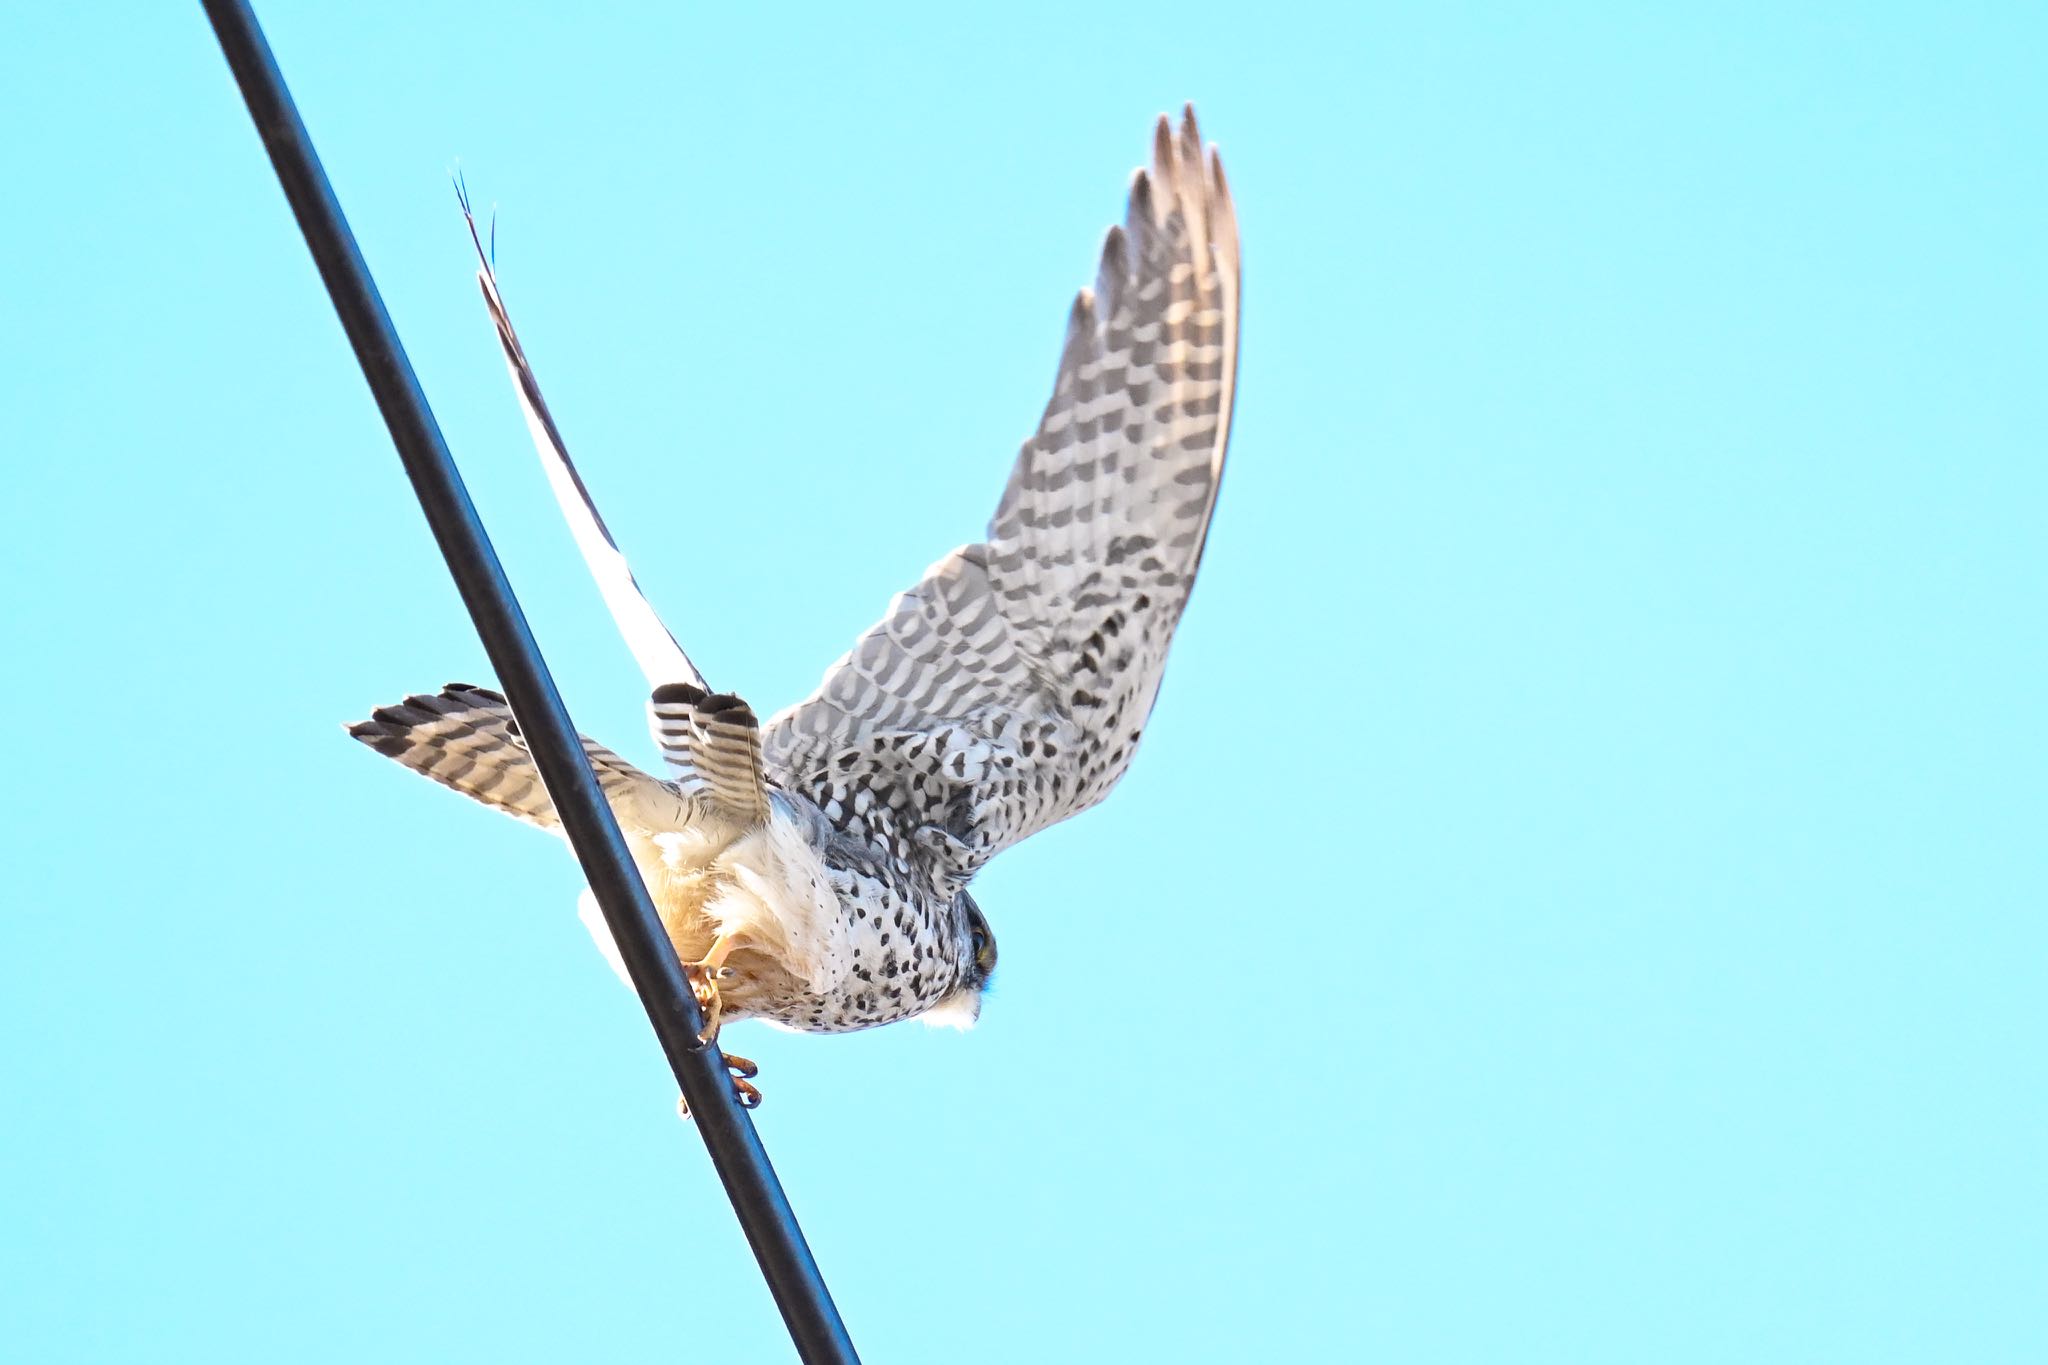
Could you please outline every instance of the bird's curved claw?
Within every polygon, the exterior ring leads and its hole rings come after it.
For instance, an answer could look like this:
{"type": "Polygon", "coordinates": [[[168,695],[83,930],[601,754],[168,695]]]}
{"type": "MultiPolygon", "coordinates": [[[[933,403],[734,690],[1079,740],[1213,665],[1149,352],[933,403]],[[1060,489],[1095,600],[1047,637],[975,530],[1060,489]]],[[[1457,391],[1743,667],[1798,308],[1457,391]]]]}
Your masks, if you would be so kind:
{"type": "MultiPolygon", "coordinates": [[[[742,1109],[751,1110],[758,1108],[762,1099],[761,1091],[751,1083],[751,1078],[758,1076],[759,1068],[755,1062],[742,1056],[726,1053],[724,1057],[735,1099],[742,1109]]],[[[688,1121],[690,1115],[687,1099],[679,1097],[677,1107],[678,1116],[688,1121]]]]}
{"type": "Polygon", "coordinates": [[[709,1045],[715,1042],[722,1022],[723,1002],[717,979],[730,969],[714,967],[701,963],[685,964],[684,971],[704,1018],[704,1024],[698,1035],[700,1044],[709,1045]]]}
{"type": "Polygon", "coordinates": [[[722,1020],[723,1005],[719,982],[733,975],[733,969],[726,965],[726,960],[736,945],[731,935],[721,935],[713,943],[704,958],[697,962],[684,964],[684,972],[704,1016],[704,1025],[699,1034],[700,1044],[709,1045],[716,1040],[722,1020]]]}
{"type": "MultiPolygon", "coordinates": [[[[733,969],[725,964],[736,945],[731,935],[720,935],[701,961],[684,964],[684,972],[705,1019],[698,1041],[704,1046],[714,1045],[719,1033],[723,1015],[723,1002],[719,983],[733,975],[733,969]]],[[[762,1098],[760,1090],[749,1082],[760,1073],[758,1066],[751,1059],[728,1053],[723,1057],[736,1100],[743,1109],[751,1110],[758,1107],[762,1098]]],[[[688,1119],[690,1115],[687,1100],[678,1098],[678,1116],[688,1119]]]]}

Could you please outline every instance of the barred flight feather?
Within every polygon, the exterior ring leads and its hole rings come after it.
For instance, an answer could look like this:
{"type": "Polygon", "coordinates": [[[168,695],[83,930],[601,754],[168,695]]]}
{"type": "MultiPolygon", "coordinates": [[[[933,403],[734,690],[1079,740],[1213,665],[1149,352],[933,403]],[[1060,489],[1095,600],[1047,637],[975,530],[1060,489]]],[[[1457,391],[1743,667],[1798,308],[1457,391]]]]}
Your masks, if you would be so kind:
{"type": "Polygon", "coordinates": [[[1220,482],[1234,397],[1240,261],[1234,210],[1218,159],[1204,155],[1191,109],[1177,131],[1162,117],[1155,130],[1152,164],[1133,175],[1125,223],[1107,232],[1094,285],[1075,298],[1052,394],[1036,432],[1022,447],[984,543],[962,547],[937,562],[829,672],[814,696],[771,719],[762,736],[769,775],[834,810],[870,783],[888,791],[870,831],[903,842],[932,826],[962,878],[999,850],[1098,801],[1128,768],[1157,692],[1170,641],[1197,572],[1220,482]]]}
{"type": "MultiPolygon", "coordinates": [[[[489,806],[544,829],[555,829],[560,824],[505,697],[485,689],[455,682],[435,696],[415,695],[396,705],[378,708],[369,720],[347,726],[349,734],[370,747],[433,780],[489,806]]],[[[586,736],[582,742],[603,790],[615,805],[660,792],[661,782],[586,736]]]]}

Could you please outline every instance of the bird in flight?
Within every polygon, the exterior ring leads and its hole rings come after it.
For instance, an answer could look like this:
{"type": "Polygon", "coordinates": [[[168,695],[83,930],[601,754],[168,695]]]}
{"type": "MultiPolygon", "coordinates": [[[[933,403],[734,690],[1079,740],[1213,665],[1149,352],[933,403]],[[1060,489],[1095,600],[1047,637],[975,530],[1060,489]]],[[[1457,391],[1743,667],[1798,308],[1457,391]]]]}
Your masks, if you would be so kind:
{"type": "MultiPolygon", "coordinates": [[[[1100,801],[1131,764],[1159,687],[1169,646],[1197,573],[1222,474],[1234,400],[1241,258],[1232,202],[1215,149],[1203,150],[1191,107],[1178,125],[1158,119],[1149,166],[1133,174],[1124,221],[1107,232],[1094,285],[1075,298],[1049,404],[1018,456],[985,538],[941,557],[826,674],[815,693],[762,723],[740,696],[713,691],[648,603],[574,467],[512,326],[481,242],[479,281],[545,470],[592,574],[650,686],[650,728],[670,774],[660,778],[586,738],[583,746],[715,1035],[721,1022],[754,1017],[798,1031],[840,1033],[915,1017],[971,1025],[997,961],[995,938],[968,886],[995,853],[1100,801]]],[[[560,827],[507,701],[494,691],[458,684],[379,709],[349,733],[384,755],[477,801],[547,830],[560,827]]],[[[588,892],[582,916],[615,968],[625,970],[588,892]]],[[[731,1058],[742,1102],[758,1103],[750,1062],[731,1058]]]]}

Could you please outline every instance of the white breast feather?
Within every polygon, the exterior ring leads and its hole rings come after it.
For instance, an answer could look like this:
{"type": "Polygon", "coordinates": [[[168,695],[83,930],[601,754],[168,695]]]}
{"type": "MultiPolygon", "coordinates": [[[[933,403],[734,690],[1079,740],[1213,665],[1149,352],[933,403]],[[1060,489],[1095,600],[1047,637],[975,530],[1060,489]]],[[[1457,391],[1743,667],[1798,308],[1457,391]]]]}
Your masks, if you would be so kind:
{"type": "Polygon", "coordinates": [[[828,994],[845,979],[853,963],[848,928],[822,861],[801,827],[776,805],[766,823],[734,843],[718,860],[719,868],[730,873],[732,881],[706,906],[706,913],[722,934],[732,934],[772,955],[816,995],[828,994]]]}
{"type": "MultiPolygon", "coordinates": [[[[702,910],[717,934],[725,934],[774,958],[816,994],[828,994],[849,975],[852,962],[848,926],[841,915],[824,864],[800,827],[777,806],[766,823],[728,846],[712,861],[713,880],[723,883],[702,910]]],[[[701,862],[701,841],[687,829],[630,841],[643,876],[654,886],[663,883],[662,873],[686,875],[701,862]]],[[[622,982],[632,987],[623,960],[593,895],[586,889],[579,898],[578,914],[597,947],[622,982]]]]}

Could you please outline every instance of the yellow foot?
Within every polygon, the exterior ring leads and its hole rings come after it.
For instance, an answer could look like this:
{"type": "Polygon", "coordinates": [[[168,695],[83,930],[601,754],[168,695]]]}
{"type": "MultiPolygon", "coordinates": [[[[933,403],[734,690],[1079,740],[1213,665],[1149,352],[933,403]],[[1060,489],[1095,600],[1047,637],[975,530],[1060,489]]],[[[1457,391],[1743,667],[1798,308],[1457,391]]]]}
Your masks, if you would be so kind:
{"type": "MultiPolygon", "coordinates": [[[[742,1108],[749,1110],[757,1108],[761,1101],[761,1092],[749,1081],[760,1073],[757,1064],[746,1058],[736,1054],[726,1053],[723,1058],[731,1076],[731,1082],[735,1097],[742,1108]]],[[[677,1108],[679,1117],[687,1120],[691,1116],[687,1100],[679,1097],[677,1108]]]]}
{"type": "Polygon", "coordinates": [[[684,964],[684,971],[706,1021],[699,1037],[700,1042],[707,1045],[715,1041],[722,1021],[723,1005],[718,982],[732,974],[725,962],[735,946],[731,935],[720,935],[713,943],[704,958],[700,962],[684,964]]]}

